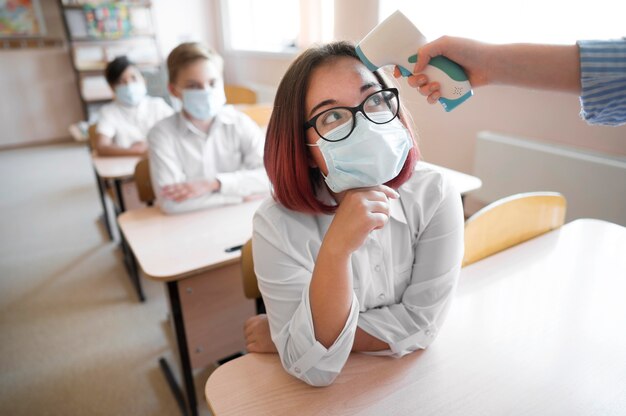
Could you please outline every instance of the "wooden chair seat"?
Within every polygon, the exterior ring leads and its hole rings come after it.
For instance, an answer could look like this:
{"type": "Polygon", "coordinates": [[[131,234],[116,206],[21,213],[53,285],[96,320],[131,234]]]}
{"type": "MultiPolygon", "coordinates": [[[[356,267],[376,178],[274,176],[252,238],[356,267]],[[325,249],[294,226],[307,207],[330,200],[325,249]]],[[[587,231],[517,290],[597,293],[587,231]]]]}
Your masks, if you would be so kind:
{"type": "Polygon", "coordinates": [[[229,104],[253,104],[257,103],[257,96],[256,92],[249,88],[243,86],[235,85],[225,85],[224,89],[226,97],[226,102],[229,104]]]}

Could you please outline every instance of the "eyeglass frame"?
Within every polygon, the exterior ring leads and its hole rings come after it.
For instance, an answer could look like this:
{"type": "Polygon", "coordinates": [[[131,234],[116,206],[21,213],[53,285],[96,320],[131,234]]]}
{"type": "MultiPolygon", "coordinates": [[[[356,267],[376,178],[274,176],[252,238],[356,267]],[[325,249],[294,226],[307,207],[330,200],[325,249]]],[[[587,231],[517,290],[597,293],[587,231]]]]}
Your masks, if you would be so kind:
{"type": "Polygon", "coordinates": [[[353,107],[341,106],[333,107],[323,111],[316,115],[308,121],[304,123],[304,127],[305,131],[312,127],[320,138],[331,143],[342,141],[348,138],[354,130],[356,126],[356,113],[361,112],[365,118],[373,123],[381,125],[386,124],[394,120],[398,116],[400,109],[399,92],[397,88],[392,87],[390,88],[385,88],[368,95],[358,106],[353,107]],[[350,111],[352,115],[352,126],[350,131],[344,138],[337,140],[329,140],[321,135],[317,129],[316,125],[317,119],[328,111],[336,110],[339,109],[344,109],[350,111]],[[373,96],[382,92],[386,92],[387,91],[392,92],[398,102],[398,106],[394,115],[390,120],[381,123],[373,120],[368,117],[363,107],[366,102],[373,96]]]}

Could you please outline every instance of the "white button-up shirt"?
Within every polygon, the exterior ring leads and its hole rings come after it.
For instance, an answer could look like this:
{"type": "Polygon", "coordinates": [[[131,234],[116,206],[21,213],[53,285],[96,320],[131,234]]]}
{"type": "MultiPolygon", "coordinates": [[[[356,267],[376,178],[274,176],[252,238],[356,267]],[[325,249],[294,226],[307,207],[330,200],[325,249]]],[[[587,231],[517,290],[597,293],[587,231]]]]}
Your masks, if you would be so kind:
{"type": "MultiPolygon", "coordinates": [[[[283,366],[291,374],[314,386],[331,384],[346,362],[352,347],[357,326],[377,338],[389,344],[390,350],[374,353],[399,357],[416,350],[425,348],[432,342],[443,322],[459,276],[463,252],[464,220],[460,195],[439,172],[419,165],[412,177],[399,190],[400,200],[391,200],[390,220],[383,229],[373,231],[362,246],[350,256],[354,290],[351,311],[342,331],[331,347],[327,349],[315,339],[309,300],[309,284],[323,239],[333,219],[333,215],[310,215],[289,210],[269,198],[254,215],[253,251],[255,270],[268,315],[272,338],[280,355],[283,366]]],[[[331,198],[325,193],[319,197],[327,201],[331,198]]]]}
{"type": "Polygon", "coordinates": [[[269,191],[269,182],[263,166],[263,157],[264,137],[262,131],[249,117],[230,106],[225,106],[215,117],[207,134],[198,129],[180,113],[175,114],[156,124],[148,136],[151,178],[159,204],[166,213],[175,213],[191,211],[217,205],[242,202],[245,196],[269,191]],[[178,202],[159,197],[162,186],[201,179],[211,180],[218,179],[221,184],[221,191],[178,202]]]}
{"type": "Polygon", "coordinates": [[[174,110],[160,97],[145,96],[137,106],[126,106],[114,101],[101,107],[97,124],[96,131],[105,136],[110,137],[115,145],[125,148],[129,148],[133,143],[146,140],[149,130],[159,121],[173,114],[174,110]]]}

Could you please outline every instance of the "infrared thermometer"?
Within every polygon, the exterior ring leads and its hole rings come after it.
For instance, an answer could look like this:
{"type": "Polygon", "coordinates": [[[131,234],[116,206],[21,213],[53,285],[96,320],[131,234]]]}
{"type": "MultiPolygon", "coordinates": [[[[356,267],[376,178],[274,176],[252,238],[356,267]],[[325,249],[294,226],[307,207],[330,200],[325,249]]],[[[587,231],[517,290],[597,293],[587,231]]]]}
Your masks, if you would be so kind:
{"type": "MultiPolygon", "coordinates": [[[[402,75],[406,77],[412,75],[412,69],[417,61],[416,53],[419,47],[427,43],[426,39],[413,23],[399,10],[392,14],[368,33],[356,46],[356,52],[363,64],[372,71],[387,65],[397,65],[402,75]]],[[[429,63],[422,72],[428,77],[429,82],[439,82],[441,96],[439,100],[444,109],[449,112],[464,102],[474,94],[464,69],[454,62],[443,56],[438,56],[430,59],[429,63]]]]}

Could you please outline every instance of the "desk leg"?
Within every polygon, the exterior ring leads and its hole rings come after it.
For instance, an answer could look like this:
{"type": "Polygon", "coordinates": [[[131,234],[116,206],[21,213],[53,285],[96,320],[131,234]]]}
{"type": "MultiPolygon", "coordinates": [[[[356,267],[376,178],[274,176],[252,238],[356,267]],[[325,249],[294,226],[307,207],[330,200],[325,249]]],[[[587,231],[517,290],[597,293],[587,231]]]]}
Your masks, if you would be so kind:
{"type": "Polygon", "coordinates": [[[105,191],[103,181],[102,179],[94,168],[94,175],[95,173],[96,180],[98,187],[99,195],[103,210],[103,214],[102,214],[104,221],[105,226],[110,240],[113,240],[113,235],[108,212],[105,195],[105,191]]]}
{"type": "Polygon", "coordinates": [[[116,198],[119,206],[118,215],[124,212],[125,212],[125,206],[123,198],[122,188],[122,183],[120,179],[114,179],[114,185],[116,194],[116,198]]]}
{"type": "MultiPolygon", "coordinates": [[[[131,281],[136,291],[138,297],[141,302],[145,301],[145,297],[141,285],[138,268],[135,257],[127,243],[122,233],[120,231],[121,239],[121,246],[124,258],[124,262],[131,281]]],[[[122,190],[122,183],[121,179],[114,179],[114,186],[118,204],[117,215],[119,215],[125,211],[125,207],[122,190]]]]}
{"type": "Polygon", "coordinates": [[[145,295],[144,295],[139,274],[139,268],[137,265],[136,259],[130,247],[124,237],[123,233],[120,233],[121,237],[121,246],[125,265],[130,279],[141,303],[145,301],[145,295]]]}
{"type": "Polygon", "coordinates": [[[167,283],[167,288],[170,304],[170,308],[173,320],[183,381],[185,388],[185,394],[181,389],[174,379],[171,369],[165,359],[161,358],[159,362],[171,389],[181,409],[183,415],[197,416],[197,402],[191,364],[182,312],[178,283],[177,281],[171,281],[167,283]],[[185,396],[187,400],[185,404],[185,396]]]}

